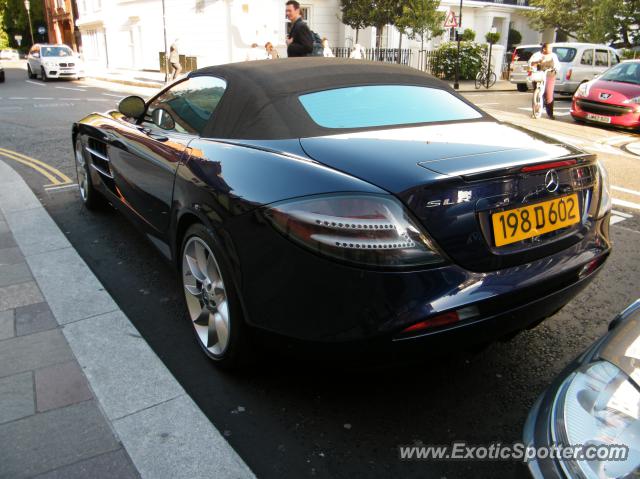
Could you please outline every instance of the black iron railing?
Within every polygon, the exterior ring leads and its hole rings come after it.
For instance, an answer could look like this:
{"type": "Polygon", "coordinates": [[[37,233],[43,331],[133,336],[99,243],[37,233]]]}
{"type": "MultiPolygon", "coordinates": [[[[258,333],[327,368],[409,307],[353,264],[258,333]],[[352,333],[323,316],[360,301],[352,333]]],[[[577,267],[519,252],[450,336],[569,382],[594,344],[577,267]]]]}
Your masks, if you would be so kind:
{"type": "MultiPolygon", "coordinates": [[[[405,65],[411,65],[412,49],[382,48],[369,48],[362,50],[362,59],[392,63],[399,63],[405,65]]],[[[349,58],[354,48],[342,47],[334,47],[332,50],[335,56],[339,58],[349,58]]]]}

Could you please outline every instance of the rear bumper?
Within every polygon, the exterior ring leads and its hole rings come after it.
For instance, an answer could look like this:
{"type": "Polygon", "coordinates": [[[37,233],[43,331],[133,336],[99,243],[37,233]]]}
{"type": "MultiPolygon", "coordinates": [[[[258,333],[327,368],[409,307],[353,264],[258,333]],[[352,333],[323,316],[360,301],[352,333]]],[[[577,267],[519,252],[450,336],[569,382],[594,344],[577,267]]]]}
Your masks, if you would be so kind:
{"type": "Polygon", "coordinates": [[[608,217],[598,221],[580,242],[553,255],[528,263],[496,271],[483,273],[472,272],[453,264],[429,270],[394,272],[364,270],[333,262],[294,245],[268,225],[261,229],[250,215],[236,219],[246,223],[239,228],[247,231],[246,235],[234,233],[234,246],[241,261],[237,281],[246,319],[252,326],[294,339],[334,345],[341,343],[355,346],[359,343],[408,347],[410,343],[433,344],[453,343],[457,346],[494,340],[531,326],[551,315],[572,299],[593,278],[609,254],[608,217]],[[426,330],[409,338],[400,334],[404,329],[414,324],[444,313],[472,306],[477,311],[473,317],[439,329],[426,330]]]}

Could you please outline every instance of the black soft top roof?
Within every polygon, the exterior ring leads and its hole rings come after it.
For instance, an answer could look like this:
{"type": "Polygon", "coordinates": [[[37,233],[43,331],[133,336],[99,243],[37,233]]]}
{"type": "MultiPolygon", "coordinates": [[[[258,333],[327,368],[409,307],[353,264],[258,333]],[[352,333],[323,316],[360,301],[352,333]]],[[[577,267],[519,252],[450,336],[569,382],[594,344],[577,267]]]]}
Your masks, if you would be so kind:
{"type": "Polygon", "coordinates": [[[211,120],[203,132],[205,137],[231,139],[281,139],[310,137],[361,130],[338,130],[319,127],[309,116],[298,99],[299,94],[357,85],[386,84],[407,84],[445,89],[458,96],[450,87],[443,82],[418,70],[399,65],[357,60],[309,57],[245,62],[208,67],[192,72],[190,76],[214,75],[227,81],[227,89],[211,120]]]}

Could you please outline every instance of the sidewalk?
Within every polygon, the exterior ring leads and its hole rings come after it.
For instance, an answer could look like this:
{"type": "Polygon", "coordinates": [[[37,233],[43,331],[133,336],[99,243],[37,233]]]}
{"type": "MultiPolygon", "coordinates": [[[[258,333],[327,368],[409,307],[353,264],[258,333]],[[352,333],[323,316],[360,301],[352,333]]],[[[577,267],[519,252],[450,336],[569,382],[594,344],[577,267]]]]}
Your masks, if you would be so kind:
{"type": "MultiPolygon", "coordinates": [[[[475,81],[467,80],[458,82],[460,87],[458,91],[463,92],[468,92],[475,91],[480,92],[493,91],[517,91],[517,86],[507,80],[497,80],[495,84],[487,90],[484,86],[478,89],[475,88],[475,81]]],[[[449,85],[453,88],[453,82],[449,81],[449,85]]]]}
{"type": "Polygon", "coordinates": [[[0,478],[138,478],[253,478],[252,472],[190,398],[144,340],[73,248],[20,176],[4,162],[0,162],[0,478]]]}

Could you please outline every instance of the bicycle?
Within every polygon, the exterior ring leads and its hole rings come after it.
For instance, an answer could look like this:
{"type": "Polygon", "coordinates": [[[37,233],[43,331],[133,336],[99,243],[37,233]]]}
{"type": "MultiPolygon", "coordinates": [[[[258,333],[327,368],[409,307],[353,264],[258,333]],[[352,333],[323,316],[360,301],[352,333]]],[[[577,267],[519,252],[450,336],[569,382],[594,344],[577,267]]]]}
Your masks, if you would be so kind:
{"type": "Polygon", "coordinates": [[[545,101],[544,100],[547,73],[553,71],[551,68],[546,70],[536,71],[531,72],[530,78],[536,85],[532,98],[532,116],[535,120],[541,118],[545,101]]]}
{"type": "Polygon", "coordinates": [[[481,69],[477,74],[475,80],[475,88],[478,89],[482,86],[484,86],[488,89],[496,83],[497,77],[495,73],[490,70],[490,66],[488,62],[483,61],[481,69]]]}

